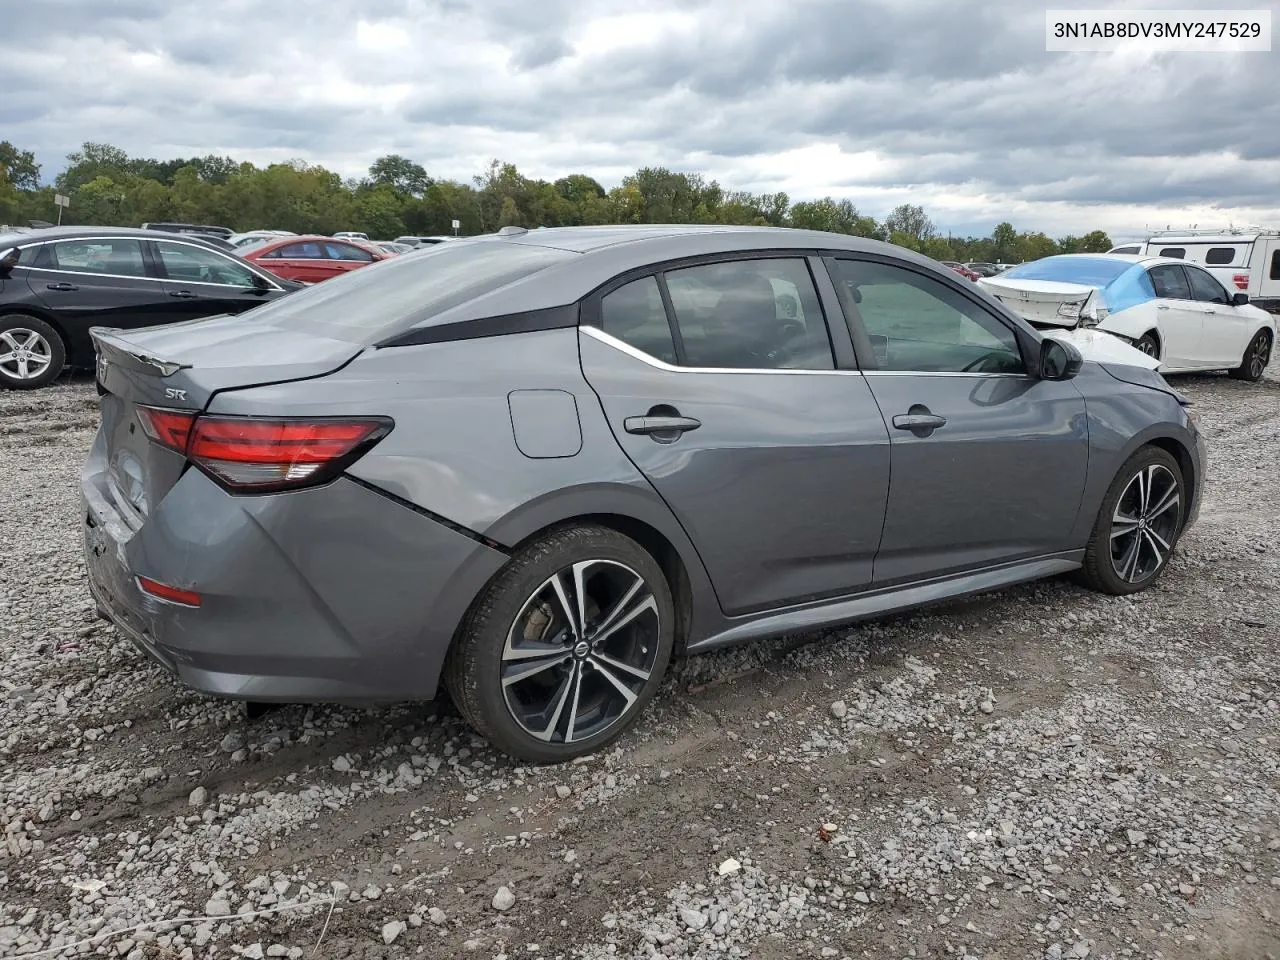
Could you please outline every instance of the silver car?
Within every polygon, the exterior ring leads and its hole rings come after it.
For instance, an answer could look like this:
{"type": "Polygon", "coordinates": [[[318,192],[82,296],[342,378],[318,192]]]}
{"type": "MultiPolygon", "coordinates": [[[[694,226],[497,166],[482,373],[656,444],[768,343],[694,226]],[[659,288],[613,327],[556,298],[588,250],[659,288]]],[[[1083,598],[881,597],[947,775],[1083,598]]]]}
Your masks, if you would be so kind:
{"type": "Polygon", "coordinates": [[[671,657],[841,623],[1066,572],[1109,594],[1130,594],[1152,584],[1199,508],[1205,453],[1188,404],[1117,339],[1090,361],[1088,343],[1043,335],[956,273],[901,248],[843,235],[758,228],[651,226],[519,230],[456,241],[354,272],[239,315],[147,330],[95,330],[102,423],[82,475],[88,582],[103,615],[188,685],[216,695],[255,701],[384,701],[432,699],[442,682],[465,717],[496,746],[518,757],[553,762],[596,750],[622,733],[654,694],[671,657]]]}

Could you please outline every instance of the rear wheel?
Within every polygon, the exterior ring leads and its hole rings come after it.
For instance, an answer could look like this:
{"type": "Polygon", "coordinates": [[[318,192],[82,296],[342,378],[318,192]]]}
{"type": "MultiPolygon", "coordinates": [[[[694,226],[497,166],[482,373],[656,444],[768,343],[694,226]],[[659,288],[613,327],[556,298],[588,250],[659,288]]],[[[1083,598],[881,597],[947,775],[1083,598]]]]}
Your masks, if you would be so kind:
{"type": "Polygon", "coordinates": [[[1164,569],[1182,530],[1186,507],[1185,482],[1177,461],[1167,452],[1156,447],[1145,447],[1133,455],[1118,472],[1103,500],[1085,556],[1081,576],[1085,584],[1098,591],[1116,595],[1136,593],[1149,587],[1164,569]]]}
{"type": "Polygon", "coordinates": [[[1148,332],[1134,342],[1135,348],[1147,355],[1158,360],[1160,357],[1160,347],[1159,342],[1156,336],[1153,332],[1148,332]]]}
{"type": "Polygon", "coordinates": [[[1250,342],[1244,353],[1240,366],[1230,371],[1230,376],[1235,378],[1252,382],[1256,382],[1261,379],[1270,359],[1272,344],[1272,338],[1270,330],[1260,330],[1250,342]]]}
{"type": "Polygon", "coordinates": [[[65,361],[65,348],[60,336],[49,324],[37,318],[20,314],[0,314],[0,385],[14,389],[32,389],[42,387],[53,381],[62,371],[65,361]]]}
{"type": "Polygon", "coordinates": [[[611,529],[584,525],[560,529],[519,551],[474,605],[445,664],[444,681],[455,703],[468,722],[498,748],[518,758],[542,762],[561,761],[592,752],[612,741],[634,722],[661,682],[673,647],[675,614],[669,586],[656,560],[635,542],[611,529]]]}

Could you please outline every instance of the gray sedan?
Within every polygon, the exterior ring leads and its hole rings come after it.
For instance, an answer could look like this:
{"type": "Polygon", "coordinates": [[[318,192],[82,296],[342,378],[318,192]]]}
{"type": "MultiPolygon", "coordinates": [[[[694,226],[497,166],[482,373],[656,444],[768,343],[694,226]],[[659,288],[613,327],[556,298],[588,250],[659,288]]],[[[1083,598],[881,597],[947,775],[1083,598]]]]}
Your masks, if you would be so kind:
{"type": "Polygon", "coordinates": [[[1206,457],[1192,410],[1159,374],[1127,359],[1130,348],[1101,332],[1073,340],[1043,335],[956,273],[899,247],[827,233],[751,228],[653,226],[501,231],[373,265],[247,313],[164,328],[95,331],[102,423],[82,475],[88,581],[101,613],[184,682],[212,694],[260,702],[429,700],[442,682],[466,718],[496,746],[518,757],[551,762],[598,750],[632,723],[656,690],[671,657],[865,618],[1037,578],[1072,573],[1095,589],[1119,596],[1149,587],[1198,510],[1206,457]]]}

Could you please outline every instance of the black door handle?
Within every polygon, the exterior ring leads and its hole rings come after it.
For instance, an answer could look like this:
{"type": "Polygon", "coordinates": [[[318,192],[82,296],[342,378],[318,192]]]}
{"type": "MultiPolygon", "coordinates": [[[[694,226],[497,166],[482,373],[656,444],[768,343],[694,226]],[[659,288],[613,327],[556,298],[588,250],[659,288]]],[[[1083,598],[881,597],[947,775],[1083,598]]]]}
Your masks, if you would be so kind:
{"type": "Polygon", "coordinates": [[[80,288],[78,286],[67,282],[59,282],[47,284],[47,289],[55,291],[69,292],[70,291],[76,291],[80,288]]]}
{"type": "Polygon", "coordinates": [[[624,420],[624,428],[628,433],[642,435],[679,434],[696,429],[701,426],[701,422],[693,418],[678,416],[645,416],[641,417],[629,417],[624,420]]]}
{"type": "Polygon", "coordinates": [[[186,289],[182,290],[170,291],[169,295],[173,297],[185,299],[193,298],[197,295],[186,289]]]}
{"type": "Polygon", "coordinates": [[[944,426],[947,422],[945,417],[932,414],[907,414],[893,416],[893,424],[896,429],[905,430],[935,429],[944,426]]]}

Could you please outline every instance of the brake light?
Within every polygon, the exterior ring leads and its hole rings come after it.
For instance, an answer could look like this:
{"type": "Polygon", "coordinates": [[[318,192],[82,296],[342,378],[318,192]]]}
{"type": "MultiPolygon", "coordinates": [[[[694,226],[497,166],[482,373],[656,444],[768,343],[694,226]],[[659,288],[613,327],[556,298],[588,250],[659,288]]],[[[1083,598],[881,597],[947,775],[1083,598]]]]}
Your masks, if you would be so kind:
{"type": "Polygon", "coordinates": [[[1249,283],[1249,273],[1237,273],[1233,275],[1233,284],[1240,290],[1247,291],[1249,283]]]}
{"type": "Polygon", "coordinates": [[[185,454],[191,428],[196,416],[194,413],[139,405],[138,409],[139,419],[144,431],[152,441],[181,454],[185,454]]]}
{"type": "Polygon", "coordinates": [[[139,418],[150,440],[181,453],[228,489],[238,492],[267,492],[318,484],[333,477],[389,432],[394,423],[386,417],[345,418],[265,418],[230,416],[207,416],[139,405],[139,418]]]}

